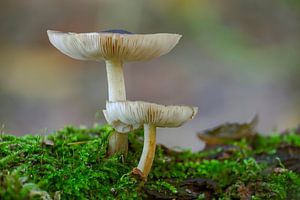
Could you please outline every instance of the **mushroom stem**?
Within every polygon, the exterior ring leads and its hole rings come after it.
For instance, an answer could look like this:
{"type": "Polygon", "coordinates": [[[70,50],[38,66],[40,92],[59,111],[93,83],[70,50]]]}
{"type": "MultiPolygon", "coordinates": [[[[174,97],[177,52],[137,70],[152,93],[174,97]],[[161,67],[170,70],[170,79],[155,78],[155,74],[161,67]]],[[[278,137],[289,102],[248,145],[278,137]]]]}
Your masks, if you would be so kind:
{"type": "Polygon", "coordinates": [[[108,89],[109,101],[125,101],[126,99],[126,94],[124,77],[123,72],[123,64],[121,61],[117,61],[109,60],[110,61],[106,61],[107,78],[108,82],[108,89]]]}
{"type": "Polygon", "coordinates": [[[115,131],[115,132],[112,133],[109,138],[108,153],[108,155],[113,155],[117,153],[121,153],[122,155],[126,156],[128,152],[128,134],[126,133],[119,133],[115,131]]]}
{"type": "MultiPolygon", "coordinates": [[[[107,60],[106,63],[107,76],[108,84],[108,89],[109,101],[125,101],[126,99],[126,94],[124,77],[123,72],[123,65],[122,61],[111,60],[107,60]]],[[[128,147],[128,135],[123,133],[113,132],[109,139],[109,143],[108,154],[112,155],[116,153],[120,153],[126,155],[127,155],[128,147]]]]}
{"type": "Polygon", "coordinates": [[[156,143],[156,126],[152,124],[144,124],[144,145],[141,157],[137,168],[143,173],[144,178],[148,178],[147,177],[151,169],[153,161],[155,155],[156,143]]]}

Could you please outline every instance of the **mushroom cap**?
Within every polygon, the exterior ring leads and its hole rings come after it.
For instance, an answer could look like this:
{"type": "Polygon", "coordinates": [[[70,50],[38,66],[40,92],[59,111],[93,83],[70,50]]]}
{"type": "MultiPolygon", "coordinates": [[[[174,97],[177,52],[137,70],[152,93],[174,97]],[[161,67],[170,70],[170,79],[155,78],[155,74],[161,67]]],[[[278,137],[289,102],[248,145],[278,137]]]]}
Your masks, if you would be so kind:
{"type": "Polygon", "coordinates": [[[84,60],[112,60],[131,61],[148,60],[168,53],[178,42],[182,35],[165,33],[149,34],[131,34],[130,32],[117,30],[118,31],[106,31],[98,33],[97,32],[87,33],[64,33],[64,32],[48,30],[47,32],[50,42],[61,52],[75,59],[84,60]]]}
{"type": "Polygon", "coordinates": [[[152,124],[158,127],[178,127],[184,124],[188,119],[193,119],[197,112],[199,108],[190,106],[176,105],[170,105],[168,106],[152,103],[140,101],[118,101],[114,102],[106,102],[106,110],[103,111],[106,119],[118,132],[128,132],[136,129],[140,127],[144,124],[152,124]]]}

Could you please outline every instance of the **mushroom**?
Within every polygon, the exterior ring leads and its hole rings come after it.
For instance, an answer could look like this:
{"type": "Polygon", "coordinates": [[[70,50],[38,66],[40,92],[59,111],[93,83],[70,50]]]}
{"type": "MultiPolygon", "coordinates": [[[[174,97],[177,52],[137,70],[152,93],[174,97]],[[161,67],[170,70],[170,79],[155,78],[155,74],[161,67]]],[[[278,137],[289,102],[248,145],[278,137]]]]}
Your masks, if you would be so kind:
{"type": "MultiPolygon", "coordinates": [[[[49,30],[47,31],[50,42],[61,52],[75,59],[82,60],[87,60],[98,61],[105,60],[107,73],[109,101],[126,101],[126,95],[123,71],[123,63],[127,61],[136,61],[149,60],[153,58],[158,57],[167,53],[177,44],[181,36],[177,34],[160,33],[154,34],[135,34],[122,30],[110,30],[101,32],[83,33],[66,33],[49,30]]],[[[120,134],[116,133],[112,134],[109,140],[109,149],[108,151],[110,155],[119,152],[127,154],[128,144],[128,139],[126,134],[120,134]]]]}
{"type": "Polygon", "coordinates": [[[152,103],[140,101],[118,101],[114,102],[106,102],[106,110],[103,111],[107,121],[120,133],[134,130],[144,125],[144,144],[142,154],[138,166],[133,170],[139,172],[136,174],[140,174],[144,180],[146,180],[151,168],[155,153],[156,143],[156,127],[178,127],[184,124],[188,119],[193,119],[197,112],[199,108],[190,106],[174,105],[168,106],[152,103]]]}

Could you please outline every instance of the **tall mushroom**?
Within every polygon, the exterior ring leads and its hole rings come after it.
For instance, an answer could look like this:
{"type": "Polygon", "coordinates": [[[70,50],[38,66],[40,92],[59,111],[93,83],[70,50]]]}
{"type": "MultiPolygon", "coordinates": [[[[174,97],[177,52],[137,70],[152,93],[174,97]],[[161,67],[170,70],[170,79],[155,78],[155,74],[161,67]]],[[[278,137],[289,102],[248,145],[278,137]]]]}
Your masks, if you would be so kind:
{"type": "Polygon", "coordinates": [[[107,102],[106,106],[106,110],[103,111],[105,116],[107,120],[119,133],[131,131],[139,127],[144,126],[144,145],[141,157],[137,168],[141,173],[143,178],[146,180],[151,168],[155,153],[156,143],[156,127],[178,127],[185,123],[187,120],[191,119],[196,115],[198,108],[196,107],[177,105],[167,106],[151,103],[140,101],[119,101],[115,102],[107,102]]]}
{"type": "MultiPolygon", "coordinates": [[[[89,60],[98,61],[105,60],[106,62],[109,101],[126,101],[126,95],[123,71],[123,63],[127,61],[136,61],[149,60],[153,58],[158,57],[167,53],[177,44],[181,36],[177,34],[160,33],[154,34],[133,34],[129,32],[121,30],[112,30],[100,32],[86,33],[66,33],[49,30],[47,31],[50,42],[59,50],[63,53],[75,59],[82,60],[89,60]]],[[[120,134],[116,132],[109,138],[109,155],[119,152],[126,154],[128,147],[128,141],[127,134],[120,134]]]]}

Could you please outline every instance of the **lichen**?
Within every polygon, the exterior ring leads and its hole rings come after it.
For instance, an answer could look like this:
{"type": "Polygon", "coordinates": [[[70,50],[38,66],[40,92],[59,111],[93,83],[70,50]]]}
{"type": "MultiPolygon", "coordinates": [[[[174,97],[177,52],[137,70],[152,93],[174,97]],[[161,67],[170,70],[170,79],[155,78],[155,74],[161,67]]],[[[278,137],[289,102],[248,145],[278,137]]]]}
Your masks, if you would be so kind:
{"type": "Polygon", "coordinates": [[[39,136],[29,135],[18,137],[6,134],[0,134],[0,199],[8,200],[29,199],[140,199],[147,198],[151,199],[158,198],[170,199],[174,198],[197,199],[203,199],[207,198],[214,199],[300,199],[300,177],[295,164],[290,166],[288,151],[285,155],[285,148],[300,149],[300,136],[294,133],[266,137],[258,136],[252,141],[242,140],[231,144],[230,148],[222,146],[214,149],[194,153],[190,151],[176,152],[158,144],[152,171],[149,173],[148,181],[144,183],[130,173],[133,167],[137,165],[142,149],[142,138],[143,132],[139,130],[129,134],[129,152],[126,158],[120,155],[107,157],[108,136],[114,131],[110,126],[96,126],[92,128],[79,128],[68,126],[47,136],[39,136]]]}

